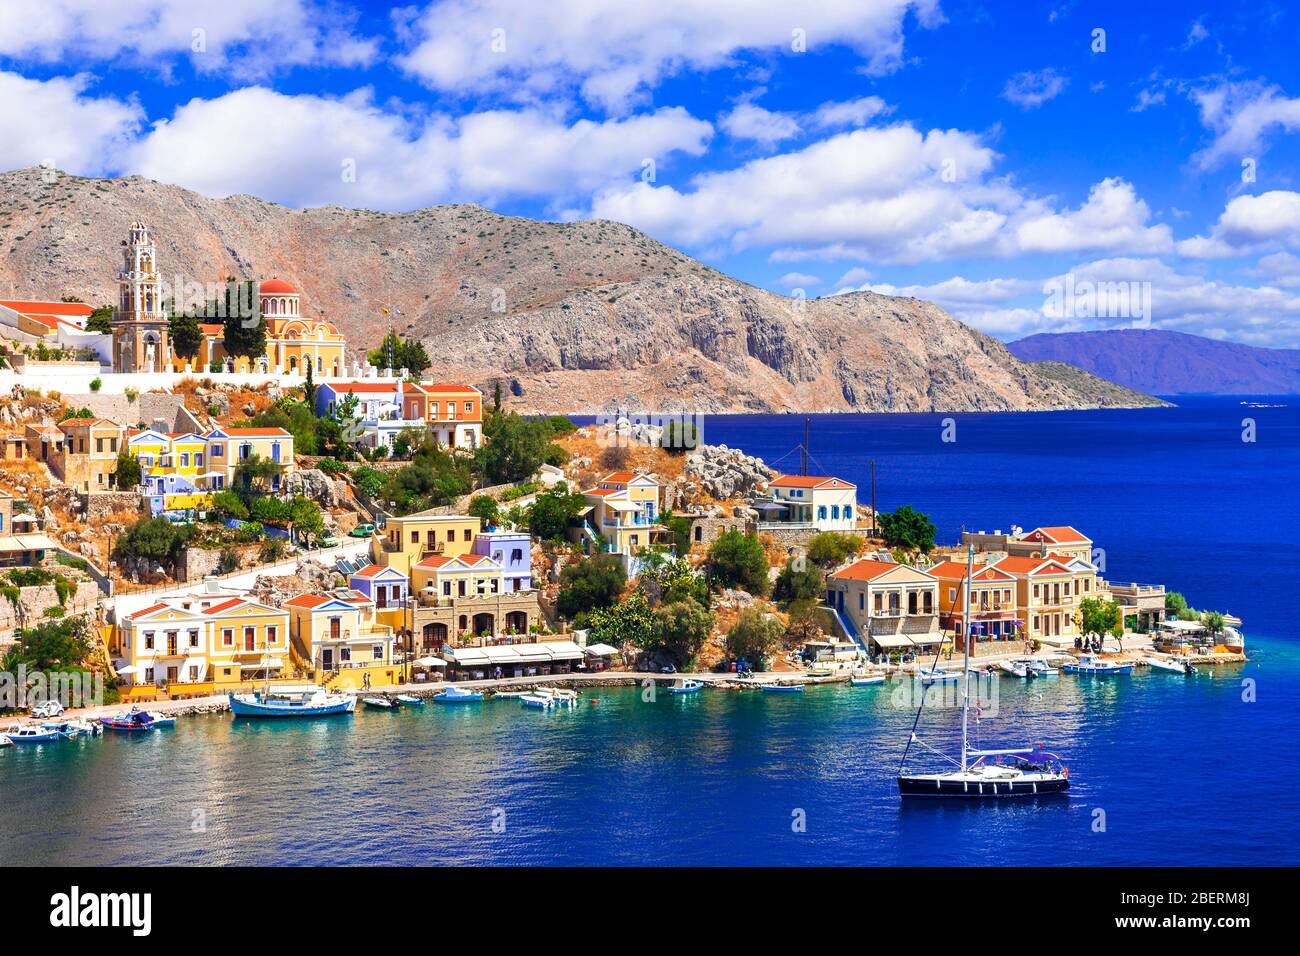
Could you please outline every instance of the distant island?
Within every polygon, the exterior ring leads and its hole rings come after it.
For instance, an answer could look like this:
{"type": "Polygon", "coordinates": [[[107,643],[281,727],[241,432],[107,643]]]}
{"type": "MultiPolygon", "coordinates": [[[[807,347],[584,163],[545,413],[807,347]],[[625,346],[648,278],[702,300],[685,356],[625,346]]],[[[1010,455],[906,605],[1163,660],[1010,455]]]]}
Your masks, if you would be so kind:
{"type": "Polygon", "coordinates": [[[1051,361],[1066,363],[1126,387],[1151,394],[1300,394],[1300,349],[1263,348],[1167,330],[1122,329],[1085,332],[1036,334],[1008,344],[1008,349],[1016,357],[1030,362],[1051,361]]]}

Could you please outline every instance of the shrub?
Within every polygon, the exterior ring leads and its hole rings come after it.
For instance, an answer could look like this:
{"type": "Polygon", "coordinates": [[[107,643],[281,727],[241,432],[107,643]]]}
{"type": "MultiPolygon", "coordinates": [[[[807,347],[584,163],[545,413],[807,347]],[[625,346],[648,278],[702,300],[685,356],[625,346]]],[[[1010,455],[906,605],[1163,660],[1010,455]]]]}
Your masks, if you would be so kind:
{"type": "Polygon", "coordinates": [[[467,510],[468,515],[480,518],[485,525],[499,523],[499,509],[496,500],[488,495],[476,495],[470,500],[467,510]]]}
{"type": "Polygon", "coordinates": [[[689,599],[663,605],[654,612],[654,640],[658,647],[671,656],[679,665],[684,666],[695,658],[707,639],[714,620],[712,612],[694,600],[689,599]]]}
{"type": "Polygon", "coordinates": [[[142,470],[138,460],[124,448],[118,456],[116,468],[114,473],[116,485],[120,489],[131,490],[142,484],[142,470]]]}
{"type": "Polygon", "coordinates": [[[232,572],[238,569],[240,565],[240,559],[238,553],[231,549],[227,548],[222,550],[220,554],[217,566],[217,572],[223,574],[232,572]]]}
{"type": "Polygon", "coordinates": [[[834,567],[859,551],[864,540],[860,536],[833,532],[823,532],[814,536],[807,546],[807,555],[808,559],[823,568],[834,567]]]}
{"type": "Polygon", "coordinates": [[[773,599],[785,605],[795,601],[816,600],[821,596],[825,586],[822,574],[814,564],[806,560],[794,559],[787,563],[778,576],[773,591],[773,599]]]}
{"type": "Polygon", "coordinates": [[[766,595],[769,585],[768,575],[769,564],[763,547],[757,536],[732,529],[721,534],[709,548],[706,564],[708,576],[712,587],[738,587],[756,595],[766,595]]]}
{"type": "Polygon", "coordinates": [[[757,669],[763,670],[765,658],[771,654],[776,647],[784,630],[780,622],[757,607],[747,607],[741,611],[740,617],[727,633],[725,645],[727,655],[734,660],[744,659],[757,669]]]}
{"type": "Polygon", "coordinates": [[[911,551],[929,552],[934,546],[937,529],[926,514],[916,511],[908,504],[897,508],[894,512],[881,514],[879,518],[879,530],[882,538],[889,547],[898,547],[911,551]]]}
{"type": "Polygon", "coordinates": [[[123,393],[129,403],[133,403],[137,400],[139,393],[137,389],[128,386],[124,388],[124,392],[123,393]]]}
{"type": "Polygon", "coordinates": [[[101,390],[103,383],[101,378],[96,377],[88,384],[93,393],[97,393],[101,390]]]}
{"type": "Polygon", "coordinates": [[[580,612],[609,607],[617,601],[626,584],[626,573],[621,561],[615,556],[607,553],[601,553],[590,558],[565,567],[561,573],[560,586],[556,604],[557,612],[571,620],[580,612]]]}
{"type": "Polygon", "coordinates": [[[335,477],[348,473],[348,466],[333,458],[324,458],[319,461],[317,466],[322,472],[330,476],[335,477]]]}

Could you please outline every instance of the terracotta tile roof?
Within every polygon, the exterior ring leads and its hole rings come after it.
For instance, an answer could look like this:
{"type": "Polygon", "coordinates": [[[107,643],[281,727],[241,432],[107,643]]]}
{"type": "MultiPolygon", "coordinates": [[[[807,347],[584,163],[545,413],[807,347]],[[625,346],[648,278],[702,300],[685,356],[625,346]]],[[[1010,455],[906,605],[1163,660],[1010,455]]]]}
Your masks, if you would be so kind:
{"type": "Polygon", "coordinates": [[[1056,561],[1042,558],[1033,558],[1014,556],[1009,556],[997,562],[994,566],[1001,570],[1014,575],[1057,574],[1070,573],[1068,568],[1056,561]]]}
{"type": "Polygon", "coordinates": [[[1035,535],[1040,535],[1057,544],[1090,543],[1090,540],[1074,528],[1070,526],[1043,526],[1028,532],[1022,539],[1033,539],[1035,535]]]}
{"type": "Polygon", "coordinates": [[[353,573],[352,577],[362,577],[367,578],[372,577],[381,572],[387,570],[387,566],[373,563],[353,573]]]}
{"type": "Polygon", "coordinates": [[[239,428],[227,427],[218,429],[228,435],[234,437],[291,437],[290,433],[284,429],[277,427],[253,427],[239,428]]]}
{"type": "Polygon", "coordinates": [[[130,616],[133,621],[137,618],[149,615],[160,610],[166,609],[169,606],[163,603],[157,603],[134,613],[130,616]]]}
{"type": "Polygon", "coordinates": [[[58,424],[59,428],[66,425],[76,427],[90,425],[94,425],[102,423],[110,425],[118,424],[108,419],[98,418],[70,418],[62,420],[58,424]]]}
{"type": "Polygon", "coordinates": [[[769,487],[810,488],[835,487],[856,488],[855,484],[833,477],[819,476],[781,475],[769,482],[769,487]]]}
{"type": "Polygon", "coordinates": [[[300,594],[283,602],[283,606],[301,607],[309,609],[317,607],[332,599],[327,596],[315,594],[300,594]]]}
{"type": "Polygon", "coordinates": [[[396,393],[399,384],[394,381],[388,382],[331,382],[322,384],[322,388],[327,387],[337,394],[361,392],[396,393]]]}
{"type": "MultiPolygon", "coordinates": [[[[967,566],[964,562],[946,561],[929,569],[929,573],[946,580],[953,579],[965,579],[967,571],[967,566]]],[[[991,565],[976,566],[972,572],[972,580],[976,582],[992,580],[1011,580],[1014,576],[991,565]]]]}
{"type": "Polygon", "coordinates": [[[95,309],[86,303],[66,302],[58,302],[39,300],[0,300],[0,305],[24,314],[36,313],[57,316],[90,316],[95,309]]]}
{"type": "Polygon", "coordinates": [[[609,483],[629,483],[633,481],[638,477],[637,473],[630,471],[618,471],[608,474],[599,480],[598,484],[609,483]]]}
{"type": "Polygon", "coordinates": [[[831,575],[831,579],[870,581],[892,570],[907,566],[892,562],[887,562],[870,559],[861,559],[853,564],[831,575]]]}
{"type": "Polygon", "coordinates": [[[211,615],[219,613],[245,603],[245,599],[236,597],[230,599],[212,607],[204,610],[202,613],[211,615]]]}
{"type": "Polygon", "coordinates": [[[607,496],[626,493],[621,489],[611,489],[593,488],[582,492],[583,495],[607,496]]]}

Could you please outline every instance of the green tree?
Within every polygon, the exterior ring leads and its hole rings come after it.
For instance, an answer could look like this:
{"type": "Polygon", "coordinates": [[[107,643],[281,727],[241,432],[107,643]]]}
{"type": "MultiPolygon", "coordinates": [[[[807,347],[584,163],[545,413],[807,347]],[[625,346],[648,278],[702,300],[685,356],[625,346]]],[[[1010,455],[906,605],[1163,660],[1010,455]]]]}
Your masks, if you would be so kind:
{"type": "Polygon", "coordinates": [[[726,634],[725,648],[728,657],[734,660],[744,659],[756,670],[765,669],[766,659],[777,647],[785,628],[776,618],[756,607],[747,607],[742,610],[738,619],[726,634]]]}
{"type": "Polygon", "coordinates": [[[193,530],[191,525],[177,525],[162,517],[142,518],[128,528],[118,537],[113,553],[118,560],[130,558],[145,559],[174,567],[182,551],[192,536],[193,530]]]}
{"type": "Polygon", "coordinates": [[[110,305],[102,305],[93,311],[87,320],[86,331],[102,334],[112,334],[112,320],[114,312],[114,307],[110,305]]]}
{"type": "Polygon", "coordinates": [[[267,334],[265,320],[260,311],[260,297],[256,284],[250,281],[239,282],[229,281],[226,286],[224,296],[224,310],[216,313],[224,316],[223,329],[223,346],[227,354],[233,357],[245,356],[254,359],[265,355],[267,334]]]}
{"type": "Polygon", "coordinates": [[[813,537],[807,547],[807,558],[822,568],[831,568],[843,562],[849,557],[858,553],[862,544],[862,538],[856,535],[845,534],[836,532],[822,532],[813,537]]]}
{"type": "Polygon", "coordinates": [[[476,495],[470,500],[466,513],[479,518],[486,525],[494,525],[498,523],[500,518],[498,505],[495,499],[488,495],[476,495]]]}
{"type": "Polygon", "coordinates": [[[325,531],[323,515],[319,505],[307,498],[300,496],[295,496],[290,503],[290,521],[294,537],[301,542],[311,541],[320,537],[325,531]]]}
{"type": "Polygon", "coordinates": [[[227,489],[221,489],[213,494],[212,510],[218,514],[238,520],[246,520],[249,516],[248,508],[241,499],[234,491],[227,489]]]}
{"type": "Polygon", "coordinates": [[[607,643],[617,648],[628,642],[644,649],[653,646],[655,619],[644,597],[638,593],[634,593],[625,600],[607,606],[579,613],[582,623],[590,630],[589,643],[607,643]]]}
{"type": "Polygon", "coordinates": [[[430,367],[431,362],[422,341],[418,339],[410,339],[404,345],[402,356],[402,367],[407,369],[409,375],[418,379],[421,374],[430,367]]]}
{"type": "Polygon", "coordinates": [[[557,611],[566,618],[574,619],[580,612],[611,606],[617,601],[626,584],[626,573],[622,563],[616,555],[602,553],[566,566],[561,573],[559,590],[556,603],[557,611]]]}
{"type": "Polygon", "coordinates": [[[679,420],[675,416],[667,421],[660,437],[660,446],[671,454],[684,454],[698,445],[699,439],[695,423],[688,419],[679,420]]]}
{"type": "Polygon", "coordinates": [[[677,556],[686,556],[691,550],[691,521],[683,516],[676,515],[669,511],[663,511],[658,522],[668,530],[671,544],[677,556]]]}
{"type": "Polygon", "coordinates": [[[1222,613],[1215,611],[1207,611],[1202,614],[1200,619],[1202,624],[1204,625],[1211,635],[1216,636],[1223,632],[1225,625],[1225,619],[1222,613]]]}
{"type": "Polygon", "coordinates": [[[1167,592],[1165,596],[1165,606],[1167,614],[1171,615],[1176,618],[1188,609],[1188,604],[1184,594],[1174,591],[1172,592],[1167,592]]]}
{"type": "Polygon", "coordinates": [[[405,344],[394,328],[390,329],[377,348],[368,353],[367,360],[371,366],[382,369],[400,369],[404,358],[405,344]]]}
{"type": "Polygon", "coordinates": [[[754,595],[766,595],[769,585],[769,564],[763,547],[757,536],[732,529],[718,536],[709,548],[706,564],[707,572],[711,585],[718,587],[740,588],[754,595]]]}
{"type": "Polygon", "coordinates": [[[252,453],[237,465],[233,477],[233,486],[237,492],[246,498],[248,495],[264,493],[269,490],[272,477],[280,472],[282,466],[270,459],[263,458],[256,453],[252,453]]]}
{"type": "Polygon", "coordinates": [[[203,334],[196,316],[192,313],[180,315],[173,313],[168,316],[168,334],[173,350],[178,357],[193,359],[199,355],[203,339],[203,334]]]}
{"type": "Polygon", "coordinates": [[[681,667],[694,660],[707,639],[713,624],[714,616],[711,611],[696,601],[688,599],[662,605],[654,612],[653,638],[657,646],[671,657],[681,667]]]}
{"type": "Polygon", "coordinates": [[[563,537],[570,521],[586,506],[585,496],[576,492],[570,492],[566,483],[560,481],[552,488],[537,495],[532,505],[528,509],[528,524],[531,535],[545,541],[557,540],[563,537]]]}
{"type": "Polygon", "coordinates": [[[124,448],[119,454],[115,471],[115,483],[118,489],[129,490],[137,488],[142,482],[142,469],[137,459],[124,448]]]}
{"type": "Polygon", "coordinates": [[[1122,615],[1119,605],[1114,601],[1103,601],[1097,598],[1085,598],[1079,604],[1079,624],[1081,632],[1086,636],[1122,635],[1122,615]]]}
{"type": "Polygon", "coordinates": [[[440,446],[429,437],[416,451],[410,464],[404,466],[390,476],[385,492],[402,514],[453,503],[472,488],[472,476],[469,464],[440,446]]]}
{"type": "Polygon", "coordinates": [[[8,648],[4,656],[2,668],[7,672],[16,671],[20,663],[26,665],[29,671],[40,671],[48,674],[82,670],[93,649],[85,618],[79,615],[54,621],[47,621],[15,630],[15,643],[8,648]]]}
{"type": "Polygon", "coordinates": [[[825,587],[823,575],[816,565],[809,561],[795,558],[789,561],[777,577],[773,591],[773,599],[785,606],[795,601],[815,600],[821,597],[825,587]]]}
{"type": "Polygon", "coordinates": [[[889,547],[900,547],[910,551],[928,553],[934,548],[937,529],[926,514],[916,511],[909,505],[903,505],[891,513],[882,513],[879,518],[879,527],[882,538],[889,547]]]}
{"type": "Polygon", "coordinates": [[[388,477],[383,471],[364,465],[356,468],[351,475],[354,486],[369,498],[373,499],[382,494],[388,481],[388,477]]]}
{"type": "Polygon", "coordinates": [[[483,425],[484,442],[476,452],[476,466],[485,483],[494,485],[522,481],[531,477],[544,463],[552,437],[552,428],[546,419],[526,419],[512,411],[489,415],[483,425]]]}
{"type": "MultiPolygon", "coordinates": [[[[314,376],[313,363],[309,361],[306,364],[306,372],[304,386],[304,403],[310,408],[314,410],[317,391],[317,387],[314,382],[314,376]]],[[[349,392],[347,397],[353,397],[353,393],[349,392]]]]}
{"type": "Polygon", "coordinates": [[[709,603],[708,585],[704,578],[695,572],[687,559],[670,559],[657,562],[649,562],[641,571],[638,588],[647,598],[652,607],[688,599],[694,600],[705,606],[709,603]]]}

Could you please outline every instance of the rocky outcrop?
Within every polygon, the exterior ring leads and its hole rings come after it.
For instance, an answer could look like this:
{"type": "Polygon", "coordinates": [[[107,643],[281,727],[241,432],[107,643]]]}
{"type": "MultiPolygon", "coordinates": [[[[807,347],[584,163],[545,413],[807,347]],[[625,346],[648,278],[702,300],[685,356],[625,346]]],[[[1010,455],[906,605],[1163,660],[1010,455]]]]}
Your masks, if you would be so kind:
{"type": "Polygon", "coordinates": [[[301,495],[315,502],[326,509],[339,507],[348,501],[348,491],[346,483],[339,479],[332,478],[318,469],[303,469],[292,472],[286,479],[285,488],[291,494],[301,495]]]}
{"type": "Polygon", "coordinates": [[[250,592],[260,601],[278,607],[287,599],[299,593],[327,591],[335,587],[340,576],[336,570],[310,558],[304,558],[299,560],[293,573],[281,575],[257,575],[250,592]]]}
{"type": "Polygon", "coordinates": [[[436,379],[507,384],[512,406],[523,411],[578,413],[613,408],[669,412],[1029,410],[1157,404],[1154,400],[1081,372],[1070,380],[1014,358],[1001,343],[960,323],[931,303],[864,292],[807,301],[792,299],[736,281],[626,225],[605,221],[553,223],[501,216],[473,205],[447,205],[398,214],[328,207],[292,210],[247,195],[216,199],[137,177],[97,181],[31,168],[0,174],[0,207],[12,212],[0,225],[0,286],[31,296],[75,295],[88,302],[113,302],[120,239],[133,219],[150,223],[159,246],[160,272],[195,279],[232,275],[287,278],[304,294],[304,308],[323,309],[357,347],[376,343],[390,323],[372,304],[382,301],[399,310],[435,362],[428,373],[436,379]]]}
{"type": "Polygon", "coordinates": [[[751,492],[774,476],[774,472],[761,459],[725,445],[701,445],[687,455],[685,469],[686,474],[694,478],[705,492],[712,497],[724,500],[736,498],[751,492]]]}

